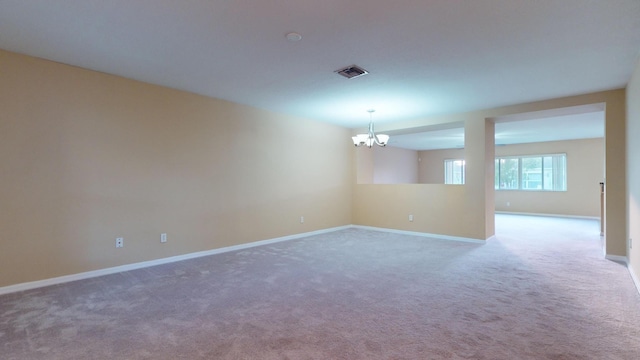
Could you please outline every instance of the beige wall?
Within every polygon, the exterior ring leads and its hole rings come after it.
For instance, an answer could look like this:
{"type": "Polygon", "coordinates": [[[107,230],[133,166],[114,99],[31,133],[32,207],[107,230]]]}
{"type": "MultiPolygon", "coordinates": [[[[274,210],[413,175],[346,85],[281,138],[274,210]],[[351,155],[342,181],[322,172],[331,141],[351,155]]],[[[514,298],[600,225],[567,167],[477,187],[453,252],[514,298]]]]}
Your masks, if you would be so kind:
{"type": "Polygon", "coordinates": [[[280,115],[240,105],[7,52],[0,50],[0,287],[15,284],[321,229],[350,224],[353,172],[349,130],[332,125],[280,115]],[[115,249],[115,239],[124,236],[124,249],[115,249]],[[158,238],[164,231],[170,240],[162,245],[158,238]]]}
{"type": "MultiPolygon", "coordinates": [[[[467,184],[463,186],[443,186],[447,189],[452,188],[462,188],[465,194],[465,199],[455,211],[459,216],[446,219],[435,228],[425,227],[424,232],[441,233],[478,239],[485,239],[491,235],[494,204],[493,181],[493,156],[488,156],[493,148],[493,137],[487,137],[486,120],[518,114],[528,114],[573,107],[592,105],[605,110],[605,178],[607,183],[606,204],[605,253],[611,255],[624,256],[626,252],[626,221],[625,131],[625,89],[614,90],[484,110],[465,113],[445,115],[393,124],[380,124],[377,131],[401,133],[423,131],[435,125],[465,123],[465,148],[467,165],[467,184]],[[483,175],[476,172],[470,177],[470,162],[474,169],[481,169],[477,164],[484,163],[483,175]],[[476,138],[470,147],[469,139],[476,138]]],[[[433,187],[438,185],[417,185],[413,187],[402,187],[402,191],[409,193],[402,197],[396,197],[393,190],[375,191],[375,185],[368,185],[363,189],[359,184],[354,194],[354,220],[356,224],[379,226],[377,218],[364,216],[371,211],[361,204],[369,204],[368,196],[378,196],[376,202],[403,212],[409,211],[414,201],[429,202],[434,206],[449,209],[450,205],[447,200],[440,197],[422,197],[432,192],[419,187],[433,187]]],[[[386,227],[403,230],[411,230],[414,224],[408,224],[404,215],[395,222],[385,222],[386,227]]],[[[417,214],[418,219],[433,215],[428,213],[417,214]]]]}
{"type": "Polygon", "coordinates": [[[355,147],[355,154],[356,174],[357,184],[374,184],[374,171],[375,167],[374,162],[374,153],[371,149],[364,147],[355,147]]]}
{"type": "MultiPolygon", "coordinates": [[[[599,182],[603,181],[604,173],[604,138],[576,140],[534,143],[500,146],[495,148],[496,156],[566,153],[568,158],[568,188],[566,192],[550,192],[528,191],[502,190],[495,191],[495,211],[565,215],[595,217],[599,218],[600,214],[599,182]]],[[[438,150],[420,151],[420,179],[426,183],[444,183],[444,159],[464,159],[464,149],[447,149],[438,150]]]]}
{"type": "Polygon", "coordinates": [[[418,182],[418,151],[392,147],[376,147],[369,149],[361,149],[365,151],[368,150],[373,152],[374,160],[374,168],[373,183],[378,184],[413,184],[418,182]]]}
{"type": "Polygon", "coordinates": [[[31,281],[349,224],[349,223],[484,239],[493,233],[493,149],[489,119],[498,116],[597,103],[606,105],[607,221],[605,248],[610,255],[626,255],[625,90],[617,90],[393,124],[394,129],[417,129],[435,124],[464,122],[468,139],[467,185],[355,185],[359,170],[352,161],[359,157],[349,139],[350,131],[331,125],[271,113],[244,106],[11,53],[0,51],[0,260],[0,286],[31,281]],[[125,237],[125,249],[115,249],[114,242],[116,236],[125,237]],[[169,233],[169,243],[159,244],[159,233],[169,233]],[[414,222],[407,221],[408,214],[414,214],[414,222]]]}
{"type": "Polygon", "coordinates": [[[354,209],[353,218],[354,224],[377,227],[429,233],[451,236],[479,239],[473,228],[464,226],[465,215],[459,212],[465,205],[465,188],[461,186],[456,186],[432,184],[427,185],[417,184],[399,184],[395,185],[383,184],[358,184],[354,193],[354,209]],[[409,215],[414,215],[414,222],[409,221],[409,215]],[[451,226],[453,222],[458,223],[457,227],[451,226]]]}
{"type": "Polygon", "coordinates": [[[627,193],[628,201],[628,237],[633,239],[633,247],[628,250],[629,263],[630,269],[635,277],[636,281],[640,280],[640,170],[640,135],[640,62],[638,62],[632,77],[627,88],[627,159],[627,181],[628,189],[627,193]]]}
{"type": "Polygon", "coordinates": [[[496,191],[496,211],[535,213],[595,217],[600,218],[600,188],[599,183],[604,180],[604,138],[590,139],[521,144],[496,147],[496,156],[567,153],[567,191],[563,192],[532,191],[500,190],[496,191]]]}
{"type": "Polygon", "coordinates": [[[627,236],[626,232],[627,226],[626,181],[626,91],[623,89],[616,92],[617,96],[611,98],[606,101],[605,140],[605,181],[606,185],[605,198],[605,253],[609,255],[625,256],[627,252],[627,236]]]}
{"type": "Polygon", "coordinates": [[[358,184],[398,184],[417,183],[418,175],[418,167],[417,169],[418,158],[417,151],[388,146],[384,147],[374,146],[372,148],[364,147],[359,147],[355,149],[356,176],[358,184]]]}
{"type": "Polygon", "coordinates": [[[395,185],[358,184],[354,193],[353,212],[354,224],[410,231],[414,231],[484,240],[494,235],[493,199],[494,195],[492,176],[494,153],[493,139],[494,133],[492,121],[466,121],[465,126],[466,146],[470,149],[467,158],[467,184],[460,186],[429,184],[395,185]],[[408,222],[408,215],[414,215],[414,222],[408,222]]]}
{"type": "Polygon", "coordinates": [[[440,150],[434,150],[420,151],[418,155],[419,157],[419,166],[418,175],[419,183],[424,184],[444,184],[444,160],[453,159],[464,159],[464,149],[442,149],[440,150]]]}

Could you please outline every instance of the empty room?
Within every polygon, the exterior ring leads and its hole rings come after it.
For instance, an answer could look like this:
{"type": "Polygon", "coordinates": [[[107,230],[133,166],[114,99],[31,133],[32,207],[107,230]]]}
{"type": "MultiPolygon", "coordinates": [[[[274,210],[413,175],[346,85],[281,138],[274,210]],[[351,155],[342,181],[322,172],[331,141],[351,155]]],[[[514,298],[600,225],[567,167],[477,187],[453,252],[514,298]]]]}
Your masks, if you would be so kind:
{"type": "Polygon", "coordinates": [[[318,1],[10,0],[0,1],[0,359],[640,359],[640,221],[640,31],[639,0],[554,1],[496,0],[318,1]]]}

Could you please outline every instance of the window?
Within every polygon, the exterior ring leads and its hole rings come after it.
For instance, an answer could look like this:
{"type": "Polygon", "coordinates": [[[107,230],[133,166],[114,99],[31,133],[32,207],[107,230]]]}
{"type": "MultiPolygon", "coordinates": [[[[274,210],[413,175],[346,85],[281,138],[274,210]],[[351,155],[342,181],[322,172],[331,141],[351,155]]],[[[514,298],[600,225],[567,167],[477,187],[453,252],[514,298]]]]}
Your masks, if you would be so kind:
{"type": "Polygon", "coordinates": [[[567,186],[566,181],[566,154],[555,154],[553,155],[541,155],[498,157],[495,161],[495,189],[535,190],[540,191],[566,191],[567,186]]]}
{"type": "Polygon", "coordinates": [[[465,184],[465,161],[458,159],[453,159],[444,161],[445,171],[445,184],[465,184]]]}
{"type": "Polygon", "coordinates": [[[519,180],[519,158],[496,158],[495,171],[495,189],[518,189],[519,180]]]}

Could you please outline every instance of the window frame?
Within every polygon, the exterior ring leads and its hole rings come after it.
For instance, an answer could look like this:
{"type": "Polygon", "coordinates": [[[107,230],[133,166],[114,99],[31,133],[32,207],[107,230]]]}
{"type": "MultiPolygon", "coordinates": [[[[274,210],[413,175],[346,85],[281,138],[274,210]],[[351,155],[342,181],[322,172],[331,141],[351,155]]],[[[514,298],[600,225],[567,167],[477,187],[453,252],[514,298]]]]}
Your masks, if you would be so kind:
{"type": "Polygon", "coordinates": [[[466,163],[465,159],[444,159],[443,163],[444,167],[444,184],[449,185],[465,185],[466,179],[466,163]],[[454,173],[454,169],[456,165],[455,162],[461,162],[461,183],[453,182],[446,182],[450,179],[455,179],[454,173]],[[450,177],[448,177],[448,164],[451,164],[451,172],[450,177]]]}
{"type": "Polygon", "coordinates": [[[522,191],[559,192],[564,192],[568,191],[567,157],[567,153],[554,153],[552,154],[541,154],[519,155],[511,155],[497,156],[495,157],[494,186],[494,190],[499,191],[522,191]],[[553,162],[555,158],[562,158],[563,160],[562,168],[563,178],[561,183],[564,187],[558,188],[553,185],[553,179],[551,188],[546,188],[545,179],[545,158],[549,157],[553,160],[550,160],[553,162]],[[524,182],[529,180],[525,178],[525,174],[523,166],[523,159],[527,158],[536,158],[540,159],[540,184],[541,182],[540,188],[526,188],[523,186],[524,182]],[[518,164],[517,177],[517,187],[505,188],[498,185],[501,183],[500,178],[501,171],[500,166],[500,160],[513,160],[517,159],[518,164]]]}

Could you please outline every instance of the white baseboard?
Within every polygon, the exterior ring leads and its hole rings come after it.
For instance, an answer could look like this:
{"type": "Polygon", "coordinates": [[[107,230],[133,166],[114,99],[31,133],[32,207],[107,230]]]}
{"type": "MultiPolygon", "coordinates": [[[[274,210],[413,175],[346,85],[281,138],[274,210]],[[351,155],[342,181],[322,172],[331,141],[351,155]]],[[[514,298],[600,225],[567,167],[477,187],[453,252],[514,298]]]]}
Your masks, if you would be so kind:
{"type": "Polygon", "coordinates": [[[374,227],[369,226],[357,225],[352,225],[353,228],[356,228],[369,230],[387,232],[399,234],[417,236],[433,238],[445,240],[458,241],[475,243],[480,244],[485,244],[487,240],[493,238],[493,236],[486,240],[469,238],[452,236],[420,232],[407,231],[394,229],[374,227]]]}
{"type": "Polygon", "coordinates": [[[495,214],[516,215],[533,216],[552,217],[569,218],[580,219],[595,220],[600,221],[600,217],[574,215],[558,214],[535,213],[521,212],[499,211],[494,211],[495,214]]]}
{"type": "Polygon", "coordinates": [[[635,274],[633,267],[628,262],[627,267],[629,272],[635,285],[638,292],[640,293],[640,280],[635,274]]]}
{"type": "Polygon", "coordinates": [[[628,260],[626,256],[621,256],[615,255],[605,254],[605,258],[608,260],[622,263],[627,264],[628,264],[628,260]]]}
{"type": "Polygon", "coordinates": [[[622,256],[605,254],[605,258],[608,260],[617,262],[625,264],[635,286],[637,291],[640,293],[640,279],[637,277],[633,268],[629,261],[629,260],[626,256],[622,256]]]}
{"type": "Polygon", "coordinates": [[[327,233],[350,228],[351,225],[342,226],[286,236],[243,244],[192,253],[147,261],[102,269],[35,281],[0,287],[0,295],[17,292],[74,281],[122,272],[185,260],[212,255],[280,242],[292,240],[315,235],[327,233]]]}

